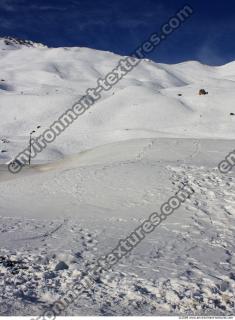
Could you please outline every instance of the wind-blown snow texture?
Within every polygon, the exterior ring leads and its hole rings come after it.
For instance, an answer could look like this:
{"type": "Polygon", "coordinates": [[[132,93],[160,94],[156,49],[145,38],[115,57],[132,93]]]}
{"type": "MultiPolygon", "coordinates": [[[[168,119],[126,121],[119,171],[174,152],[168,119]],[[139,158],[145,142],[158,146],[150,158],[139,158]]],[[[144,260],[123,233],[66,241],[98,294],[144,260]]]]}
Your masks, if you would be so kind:
{"type": "Polygon", "coordinates": [[[235,62],[219,67],[206,66],[194,61],[173,65],[158,64],[145,60],[80,118],[33,161],[33,165],[17,175],[9,174],[5,163],[28,145],[28,133],[38,125],[45,129],[91,87],[95,87],[97,78],[105,76],[117,63],[120,57],[112,53],[83,48],[49,48],[29,42],[22,42],[12,39],[0,39],[0,151],[0,180],[0,315],[39,315],[54,301],[62,296],[81,273],[100,256],[105,254],[115,247],[120,238],[124,238],[147,217],[156,210],[176,192],[181,181],[189,183],[195,190],[193,197],[189,200],[150,235],[132,252],[100,280],[94,290],[87,292],[63,313],[67,315],[232,315],[234,311],[235,273],[234,266],[235,218],[234,171],[222,176],[216,166],[234,147],[235,117],[229,114],[235,112],[235,62]],[[65,262],[69,269],[57,270],[59,261],[65,262]],[[199,97],[198,90],[204,87],[210,94],[199,97]]]}

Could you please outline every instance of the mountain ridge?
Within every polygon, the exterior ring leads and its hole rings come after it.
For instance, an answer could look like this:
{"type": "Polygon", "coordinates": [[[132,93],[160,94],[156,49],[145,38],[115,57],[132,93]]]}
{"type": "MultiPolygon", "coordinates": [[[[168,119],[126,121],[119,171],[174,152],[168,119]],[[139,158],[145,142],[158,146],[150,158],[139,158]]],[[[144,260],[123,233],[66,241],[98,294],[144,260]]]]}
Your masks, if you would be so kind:
{"type": "MultiPolygon", "coordinates": [[[[38,159],[51,159],[76,153],[105,144],[131,139],[165,137],[234,139],[235,133],[235,109],[234,105],[235,97],[235,64],[231,63],[221,67],[213,67],[204,65],[199,62],[192,61],[171,65],[156,63],[148,59],[144,59],[120,81],[109,90],[102,92],[101,97],[87,112],[68,128],[40,155],[38,159]],[[204,96],[199,96],[199,89],[204,89],[209,93],[204,96]]],[[[1,70],[0,83],[0,137],[7,137],[12,142],[8,147],[7,151],[0,155],[3,161],[13,157],[27,146],[29,132],[39,125],[43,128],[38,134],[47,128],[87,92],[87,88],[96,88],[98,78],[102,79],[115,68],[123,57],[113,53],[80,47],[64,48],[51,48],[38,46],[30,42],[25,44],[16,42],[11,45],[4,45],[4,50],[0,50],[0,66],[1,70]]],[[[3,152],[5,147],[1,146],[3,152]]]]}

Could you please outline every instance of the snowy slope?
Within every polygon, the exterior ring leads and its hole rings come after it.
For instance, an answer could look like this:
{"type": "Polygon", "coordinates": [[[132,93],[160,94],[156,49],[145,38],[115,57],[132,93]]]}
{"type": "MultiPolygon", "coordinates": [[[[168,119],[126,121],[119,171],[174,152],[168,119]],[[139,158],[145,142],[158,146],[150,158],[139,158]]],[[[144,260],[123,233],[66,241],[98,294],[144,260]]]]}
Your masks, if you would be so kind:
{"type": "Polygon", "coordinates": [[[111,250],[153,212],[158,211],[162,204],[177,191],[181,183],[189,183],[195,191],[194,195],[152,233],[134,250],[111,270],[98,280],[94,289],[86,292],[65,311],[63,315],[208,315],[213,316],[234,314],[235,278],[234,260],[235,240],[235,221],[234,170],[223,176],[216,166],[234,148],[235,118],[229,114],[235,111],[234,100],[235,63],[219,67],[209,67],[193,61],[174,65],[158,64],[145,60],[81,117],[27,167],[15,176],[9,173],[4,163],[27,146],[29,132],[40,124],[43,130],[84,94],[87,88],[96,86],[96,80],[114,68],[121,57],[112,53],[83,48],[48,48],[42,45],[11,39],[0,39],[0,137],[1,159],[0,178],[0,315],[39,315],[64,294],[83,272],[99,258],[111,250]],[[66,262],[68,269],[55,270],[60,261],[66,262]],[[204,87],[210,94],[199,97],[198,90],[204,87]]]}
{"type": "MultiPolygon", "coordinates": [[[[124,238],[138,226],[151,212],[158,211],[162,203],[175,194],[181,182],[189,183],[196,192],[188,201],[152,233],[133,251],[117,265],[98,280],[95,289],[85,293],[62,313],[65,315],[234,315],[235,278],[234,265],[235,221],[234,172],[222,176],[216,168],[217,163],[234,147],[234,141],[228,141],[162,138],[158,139],[140,139],[109,145],[54,163],[32,167],[23,171],[14,179],[0,183],[1,204],[0,251],[0,270],[1,274],[0,307],[1,315],[39,315],[58,299],[62,297],[84,271],[99,258],[114,248],[120,239],[124,238]],[[59,261],[63,261],[68,265],[68,270],[54,271],[59,261]]],[[[1,167],[1,177],[7,177],[6,168],[1,167]]]]}
{"type": "MultiPolygon", "coordinates": [[[[234,87],[235,63],[219,67],[210,67],[193,61],[174,65],[158,64],[144,59],[139,65],[111,90],[104,95],[85,115],[80,118],[38,157],[38,161],[58,158],[64,155],[73,154],[86,149],[112,142],[134,138],[167,137],[233,138],[235,131],[234,121],[235,117],[230,116],[230,112],[235,112],[234,105],[235,94],[234,87]],[[210,93],[205,96],[198,96],[199,88],[204,88],[210,93]]],[[[85,48],[48,48],[41,45],[15,43],[12,39],[10,45],[6,45],[6,39],[0,39],[0,66],[1,70],[0,83],[1,98],[0,103],[0,136],[8,138],[11,142],[7,147],[8,152],[1,155],[2,162],[15,156],[18,150],[24,149],[28,143],[28,134],[39,124],[45,129],[51,124],[66,110],[85,93],[86,89],[95,87],[97,79],[104,76],[116,66],[121,57],[112,53],[85,48]]]]}

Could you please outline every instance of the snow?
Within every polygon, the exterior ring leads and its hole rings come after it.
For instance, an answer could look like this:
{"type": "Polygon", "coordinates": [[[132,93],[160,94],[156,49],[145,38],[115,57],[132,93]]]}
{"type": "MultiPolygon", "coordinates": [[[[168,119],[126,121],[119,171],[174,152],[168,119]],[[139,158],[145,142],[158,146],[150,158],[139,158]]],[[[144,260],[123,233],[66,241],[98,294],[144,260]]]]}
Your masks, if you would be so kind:
{"type": "Polygon", "coordinates": [[[18,174],[14,175],[8,172],[6,162],[14,157],[27,146],[30,131],[40,124],[39,135],[90,88],[95,87],[97,79],[106,75],[118,62],[121,57],[111,53],[85,48],[50,48],[32,43],[23,44],[12,40],[10,45],[6,45],[5,39],[0,39],[0,112],[0,151],[0,185],[1,200],[0,205],[0,315],[39,315],[70,288],[83,272],[100,257],[115,248],[119,240],[127,236],[146,218],[177,192],[180,182],[189,183],[195,191],[194,195],[152,233],[133,251],[109,272],[103,275],[93,290],[85,292],[77,301],[64,311],[65,315],[232,315],[234,311],[235,276],[233,251],[235,240],[234,220],[235,214],[234,171],[222,176],[217,167],[219,162],[234,149],[235,117],[229,115],[234,112],[235,62],[217,67],[206,66],[194,61],[171,65],[160,64],[144,59],[139,65],[40,154],[34,159],[31,167],[26,167],[18,174]],[[203,87],[209,95],[199,96],[198,91],[203,87]],[[66,264],[68,269],[56,270],[59,263],[66,264]]]}

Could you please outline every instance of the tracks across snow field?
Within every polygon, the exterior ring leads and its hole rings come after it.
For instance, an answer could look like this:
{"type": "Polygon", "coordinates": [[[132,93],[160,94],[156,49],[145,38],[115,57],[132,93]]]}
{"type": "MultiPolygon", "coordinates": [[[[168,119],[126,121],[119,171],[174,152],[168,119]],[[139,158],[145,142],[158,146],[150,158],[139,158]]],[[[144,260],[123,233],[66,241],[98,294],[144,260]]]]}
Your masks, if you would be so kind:
{"type": "Polygon", "coordinates": [[[92,290],[86,292],[63,313],[67,315],[171,315],[175,314],[220,315],[231,315],[234,309],[235,279],[233,254],[235,239],[234,221],[235,215],[234,172],[222,176],[215,165],[232,149],[233,142],[180,139],[146,139],[142,141],[131,141],[104,147],[64,161],[57,164],[32,168],[32,176],[28,171],[20,178],[0,184],[1,199],[0,256],[1,291],[0,298],[0,310],[2,315],[39,315],[51,304],[62,296],[79,277],[84,272],[95,263],[96,259],[110,251],[152,212],[158,211],[162,203],[175,193],[182,182],[190,184],[195,192],[193,197],[163,223],[134,250],[109,272],[100,277],[92,290]],[[41,175],[36,174],[40,168],[46,169],[41,175]]]}

